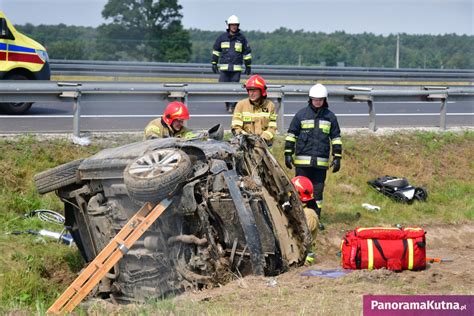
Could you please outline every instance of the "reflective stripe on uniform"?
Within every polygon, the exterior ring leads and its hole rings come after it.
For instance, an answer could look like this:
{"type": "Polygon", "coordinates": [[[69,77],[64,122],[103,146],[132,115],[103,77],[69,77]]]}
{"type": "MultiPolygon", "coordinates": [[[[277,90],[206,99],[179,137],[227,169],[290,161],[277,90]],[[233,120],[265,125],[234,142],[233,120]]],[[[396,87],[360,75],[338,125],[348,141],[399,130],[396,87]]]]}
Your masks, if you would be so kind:
{"type": "Polygon", "coordinates": [[[342,154],[339,154],[335,153],[334,156],[337,157],[341,158],[342,156],[342,154]]]}
{"type": "Polygon", "coordinates": [[[368,270],[372,270],[373,268],[374,261],[373,248],[373,243],[372,239],[367,239],[368,258],[368,270]]]}
{"type": "Polygon", "coordinates": [[[242,52],[242,43],[240,43],[236,42],[234,47],[236,52],[242,52]]]}
{"type": "Polygon", "coordinates": [[[337,137],[339,138],[335,138],[331,140],[332,145],[342,145],[342,141],[341,138],[337,137]]]}
{"type": "Polygon", "coordinates": [[[314,128],[314,120],[305,120],[301,121],[301,128],[305,129],[314,128]]]}
{"type": "Polygon", "coordinates": [[[262,134],[265,134],[269,136],[270,138],[268,139],[272,139],[274,137],[273,133],[269,132],[271,131],[266,130],[265,132],[264,130],[262,134]]]}
{"type": "Polygon", "coordinates": [[[329,134],[331,125],[331,121],[321,120],[319,122],[319,127],[325,134],[329,134]]]}
{"type": "Polygon", "coordinates": [[[277,127],[277,123],[275,122],[269,122],[268,126],[271,127],[275,127],[276,128],[277,127]]]}
{"type": "Polygon", "coordinates": [[[291,149],[285,149],[285,151],[283,152],[288,153],[293,153],[293,150],[291,149]]]}
{"type": "Polygon", "coordinates": [[[317,205],[317,207],[321,209],[323,204],[323,200],[315,200],[315,201],[317,205]]]}
{"type": "Polygon", "coordinates": [[[296,143],[295,142],[297,141],[297,137],[293,134],[292,133],[288,133],[285,139],[287,141],[296,143]]]}
{"type": "Polygon", "coordinates": [[[233,68],[234,71],[242,71],[243,69],[244,68],[240,65],[234,65],[233,68]]]}
{"type": "Polygon", "coordinates": [[[242,113],[240,112],[235,112],[234,111],[233,116],[237,118],[242,118],[242,113]]]}
{"type": "Polygon", "coordinates": [[[266,112],[255,112],[257,113],[253,113],[254,117],[261,117],[268,118],[270,117],[270,113],[266,112]]]}
{"type": "Polygon", "coordinates": [[[220,70],[225,71],[229,69],[227,68],[229,68],[227,64],[220,64],[219,67],[220,70]]]}
{"type": "Polygon", "coordinates": [[[212,51],[213,55],[214,55],[218,57],[222,54],[218,51],[214,50],[213,49],[213,53],[212,51]]]}
{"type": "Polygon", "coordinates": [[[276,121],[277,119],[277,114],[271,114],[270,116],[270,120],[276,121]]]}
{"type": "Polygon", "coordinates": [[[244,55],[243,59],[245,60],[249,60],[252,59],[252,55],[251,54],[248,54],[244,55]]]}
{"type": "Polygon", "coordinates": [[[413,239],[407,239],[408,243],[408,251],[409,255],[408,260],[408,269],[411,270],[413,269],[414,259],[413,239]]]}
{"type": "Polygon", "coordinates": [[[188,139],[197,137],[197,134],[196,134],[192,132],[187,132],[186,134],[185,132],[184,138],[188,139]]]}
{"type": "Polygon", "coordinates": [[[245,116],[255,118],[268,118],[270,117],[270,113],[266,112],[242,112],[242,115],[245,116]]]}
{"type": "Polygon", "coordinates": [[[221,42],[221,47],[222,49],[226,49],[230,48],[230,42],[221,42]]]}
{"type": "Polygon", "coordinates": [[[317,157],[317,166],[321,166],[328,167],[329,165],[329,159],[327,158],[317,157]]]}
{"type": "Polygon", "coordinates": [[[242,112],[243,120],[245,122],[251,122],[253,117],[254,117],[254,113],[250,112],[242,112]]]}
{"type": "Polygon", "coordinates": [[[231,125],[234,126],[243,126],[243,121],[239,120],[232,120],[232,121],[231,125]]]}
{"type": "Polygon", "coordinates": [[[311,163],[311,156],[295,156],[294,164],[295,163],[297,165],[310,165],[311,163]]]}

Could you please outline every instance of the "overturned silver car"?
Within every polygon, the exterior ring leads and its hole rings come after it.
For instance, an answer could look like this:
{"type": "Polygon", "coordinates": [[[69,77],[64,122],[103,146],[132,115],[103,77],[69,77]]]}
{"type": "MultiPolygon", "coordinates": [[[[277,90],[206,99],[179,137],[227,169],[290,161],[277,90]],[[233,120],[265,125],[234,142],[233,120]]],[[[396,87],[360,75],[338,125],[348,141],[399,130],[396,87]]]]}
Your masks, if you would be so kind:
{"type": "Polygon", "coordinates": [[[254,275],[275,275],[286,271],[290,266],[302,264],[311,241],[311,235],[307,227],[301,203],[289,179],[270,152],[262,139],[248,136],[238,136],[227,142],[210,139],[185,140],[172,138],[150,140],[104,150],[89,158],[73,161],[35,175],[35,183],[40,194],[55,191],[64,203],[66,224],[84,258],[88,263],[98,254],[139,209],[146,202],[157,203],[166,197],[173,202],[164,213],[144,234],[100,283],[98,291],[102,297],[112,296],[119,301],[143,301],[150,298],[160,298],[190,289],[210,287],[227,282],[236,276],[254,275]]]}

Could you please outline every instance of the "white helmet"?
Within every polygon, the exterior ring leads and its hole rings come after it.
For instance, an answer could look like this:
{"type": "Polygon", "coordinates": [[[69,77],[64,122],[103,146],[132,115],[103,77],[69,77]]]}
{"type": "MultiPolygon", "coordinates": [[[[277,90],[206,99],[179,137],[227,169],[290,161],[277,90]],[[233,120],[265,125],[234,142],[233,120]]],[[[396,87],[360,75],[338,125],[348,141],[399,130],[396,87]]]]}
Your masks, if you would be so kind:
{"type": "Polygon", "coordinates": [[[323,85],[319,83],[313,86],[312,86],[309,92],[309,97],[312,98],[327,98],[328,94],[326,87],[323,85]]]}
{"type": "Polygon", "coordinates": [[[240,24],[239,19],[236,15],[231,15],[227,20],[227,22],[226,20],[227,25],[234,24],[240,24]]]}

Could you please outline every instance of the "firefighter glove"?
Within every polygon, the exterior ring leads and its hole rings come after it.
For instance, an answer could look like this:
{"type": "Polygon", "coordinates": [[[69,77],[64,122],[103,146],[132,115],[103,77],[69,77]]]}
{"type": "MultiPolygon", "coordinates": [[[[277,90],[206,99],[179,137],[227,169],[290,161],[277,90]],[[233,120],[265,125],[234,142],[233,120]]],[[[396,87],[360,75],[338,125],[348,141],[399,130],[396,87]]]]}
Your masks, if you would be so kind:
{"type": "Polygon", "coordinates": [[[245,74],[248,75],[252,74],[251,73],[251,66],[249,65],[247,66],[246,66],[245,70],[245,74]]]}
{"type": "Polygon", "coordinates": [[[212,64],[212,69],[213,73],[218,74],[216,73],[220,73],[219,72],[217,64],[212,64]]]}
{"type": "Polygon", "coordinates": [[[292,169],[292,156],[290,155],[285,155],[285,164],[288,169],[292,169]]]}
{"type": "Polygon", "coordinates": [[[339,171],[341,166],[341,161],[340,163],[341,159],[337,157],[335,158],[334,158],[331,165],[332,165],[333,171],[331,172],[335,173],[339,171]]]}

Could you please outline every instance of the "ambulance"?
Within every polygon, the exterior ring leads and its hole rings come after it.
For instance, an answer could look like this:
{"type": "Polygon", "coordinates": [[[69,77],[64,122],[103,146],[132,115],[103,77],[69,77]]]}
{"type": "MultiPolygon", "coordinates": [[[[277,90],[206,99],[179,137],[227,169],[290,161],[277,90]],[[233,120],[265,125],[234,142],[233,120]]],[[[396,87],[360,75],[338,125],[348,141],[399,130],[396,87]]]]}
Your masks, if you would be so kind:
{"type": "MultiPolygon", "coordinates": [[[[50,80],[50,68],[48,55],[45,48],[37,42],[23,34],[17,31],[2,11],[0,11],[0,80],[50,80]]],[[[28,111],[33,103],[23,102],[21,103],[0,103],[0,112],[10,114],[22,114],[28,111]]]]}

